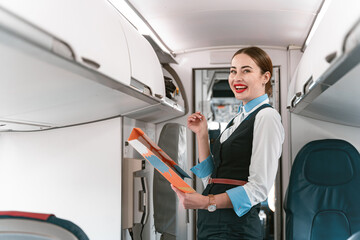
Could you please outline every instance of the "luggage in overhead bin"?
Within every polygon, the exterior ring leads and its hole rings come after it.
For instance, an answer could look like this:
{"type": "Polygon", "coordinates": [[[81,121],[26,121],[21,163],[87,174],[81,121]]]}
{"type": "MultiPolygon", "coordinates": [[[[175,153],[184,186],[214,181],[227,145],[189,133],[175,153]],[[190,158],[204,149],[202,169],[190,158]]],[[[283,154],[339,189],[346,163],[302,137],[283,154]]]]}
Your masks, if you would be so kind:
{"type": "MultiPolygon", "coordinates": [[[[169,183],[158,171],[154,170],[153,194],[154,218],[155,227],[156,231],[162,234],[162,239],[169,239],[167,240],[175,239],[179,240],[183,239],[187,239],[187,210],[178,207],[178,202],[176,194],[171,188],[169,183]]],[[[161,149],[167,153],[182,169],[186,170],[187,153],[186,136],[186,127],[175,123],[169,123],[164,125],[160,135],[158,144],[161,149]]]]}

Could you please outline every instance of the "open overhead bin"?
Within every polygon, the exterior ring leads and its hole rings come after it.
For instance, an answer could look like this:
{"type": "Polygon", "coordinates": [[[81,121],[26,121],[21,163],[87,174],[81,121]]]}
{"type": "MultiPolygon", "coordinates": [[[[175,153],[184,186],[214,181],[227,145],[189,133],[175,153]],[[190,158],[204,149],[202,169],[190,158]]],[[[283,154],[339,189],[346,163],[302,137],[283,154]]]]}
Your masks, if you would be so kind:
{"type": "Polygon", "coordinates": [[[305,116],[329,122],[356,127],[360,127],[360,96],[357,89],[360,72],[360,20],[359,18],[350,30],[343,37],[342,51],[340,55],[322,75],[313,82],[304,84],[304,92],[301,93],[291,101],[289,107],[291,112],[305,116]]]}
{"type": "Polygon", "coordinates": [[[106,1],[90,0],[55,1],[39,0],[29,2],[25,1],[0,1],[0,62],[2,69],[0,96],[0,131],[21,131],[42,130],[79,124],[101,120],[119,116],[128,116],[133,118],[155,123],[179,116],[184,115],[184,108],[176,103],[169,101],[165,96],[165,86],[161,66],[151,46],[145,38],[135,31],[126,19],[106,1]]]}

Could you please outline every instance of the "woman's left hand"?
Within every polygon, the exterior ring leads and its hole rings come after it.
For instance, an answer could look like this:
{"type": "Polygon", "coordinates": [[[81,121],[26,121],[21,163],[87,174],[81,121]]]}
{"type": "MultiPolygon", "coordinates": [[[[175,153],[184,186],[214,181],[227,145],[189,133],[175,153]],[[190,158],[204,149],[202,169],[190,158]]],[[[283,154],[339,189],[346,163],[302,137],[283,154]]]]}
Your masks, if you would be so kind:
{"type": "Polygon", "coordinates": [[[172,189],[175,191],[180,201],[181,202],[185,209],[207,209],[209,200],[208,201],[208,197],[195,192],[196,193],[185,193],[181,191],[177,188],[171,184],[172,189]]]}

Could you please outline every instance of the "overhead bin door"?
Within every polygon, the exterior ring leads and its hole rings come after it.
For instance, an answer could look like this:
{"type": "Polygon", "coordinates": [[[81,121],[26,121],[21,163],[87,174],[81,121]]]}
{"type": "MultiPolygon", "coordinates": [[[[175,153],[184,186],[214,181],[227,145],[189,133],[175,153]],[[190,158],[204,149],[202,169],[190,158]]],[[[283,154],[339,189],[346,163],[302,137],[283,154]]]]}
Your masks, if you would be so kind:
{"type": "Polygon", "coordinates": [[[325,4],[326,10],[323,17],[306,48],[301,60],[294,75],[291,80],[294,87],[294,89],[289,89],[288,103],[289,107],[297,92],[299,97],[305,91],[304,88],[307,88],[306,83],[316,82],[323,74],[343,53],[343,44],[347,34],[358,20],[360,16],[359,12],[360,6],[360,1],[352,0],[345,3],[341,1],[328,1],[328,5],[325,4]]]}
{"type": "Polygon", "coordinates": [[[309,44],[308,48],[305,51],[310,53],[311,57],[313,60],[313,77],[315,81],[319,78],[334,61],[342,55],[343,51],[343,43],[346,35],[360,17],[360,1],[354,0],[350,0],[345,3],[341,1],[330,1],[328,8],[313,37],[309,44]]]}
{"type": "Polygon", "coordinates": [[[164,79],[160,62],[155,52],[149,42],[124,18],[122,22],[123,27],[126,37],[129,49],[130,60],[131,68],[131,75],[134,80],[139,82],[147,87],[149,87],[153,96],[165,97],[165,86],[164,79]]]}
{"type": "Polygon", "coordinates": [[[95,69],[108,76],[127,85],[130,85],[130,67],[128,49],[125,37],[122,28],[120,15],[107,1],[103,0],[36,0],[30,1],[14,0],[8,1],[4,0],[0,0],[0,6],[9,11],[19,16],[25,20],[67,43],[72,49],[75,54],[76,61],[90,68],[95,69]]]}

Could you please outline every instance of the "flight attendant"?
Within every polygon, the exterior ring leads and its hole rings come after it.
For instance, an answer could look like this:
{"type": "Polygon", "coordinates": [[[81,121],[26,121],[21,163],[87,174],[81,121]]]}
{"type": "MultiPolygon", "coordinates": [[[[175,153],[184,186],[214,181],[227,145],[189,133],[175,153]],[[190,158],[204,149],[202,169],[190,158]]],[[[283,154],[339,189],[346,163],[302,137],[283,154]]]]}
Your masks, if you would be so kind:
{"type": "Polygon", "coordinates": [[[199,154],[199,163],[191,169],[196,175],[202,179],[206,187],[202,194],[196,193],[184,193],[172,186],[180,201],[186,209],[198,209],[198,240],[223,239],[262,239],[261,223],[258,215],[260,208],[260,203],[265,200],[274,182],[282,149],[282,144],[284,140],[284,131],[279,113],[269,105],[269,96],[271,92],[272,61],[265,51],[257,47],[249,47],[238,50],[232,58],[228,82],[236,98],[243,101],[238,114],[232,119],[213,145],[213,152],[210,153],[207,122],[204,116],[199,112],[194,113],[188,117],[187,123],[189,128],[196,134],[199,154]]]}

